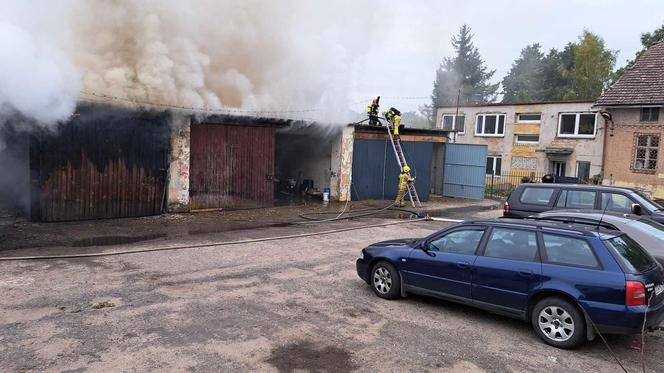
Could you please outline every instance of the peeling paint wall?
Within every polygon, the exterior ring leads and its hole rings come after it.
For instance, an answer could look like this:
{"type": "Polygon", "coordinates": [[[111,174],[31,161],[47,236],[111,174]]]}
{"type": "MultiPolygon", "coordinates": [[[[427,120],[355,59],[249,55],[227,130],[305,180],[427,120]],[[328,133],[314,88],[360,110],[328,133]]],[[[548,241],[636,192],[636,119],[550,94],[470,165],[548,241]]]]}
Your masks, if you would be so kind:
{"type": "Polygon", "coordinates": [[[174,119],[171,141],[169,164],[168,195],[167,196],[167,208],[168,212],[186,212],[190,210],[190,195],[189,191],[190,183],[190,139],[191,121],[189,117],[174,119]]]}
{"type": "Polygon", "coordinates": [[[346,127],[332,144],[331,171],[331,198],[343,202],[348,201],[351,197],[352,173],[353,148],[354,142],[354,127],[346,127]]]}
{"type": "MultiPolygon", "coordinates": [[[[566,176],[577,176],[577,162],[590,162],[590,176],[601,174],[603,149],[604,127],[604,121],[598,115],[596,125],[596,135],[591,139],[579,138],[562,138],[558,136],[558,119],[560,113],[592,112],[592,102],[562,103],[540,103],[520,105],[492,105],[459,107],[459,115],[465,115],[465,133],[456,135],[456,143],[488,145],[488,156],[500,156],[502,160],[502,172],[522,173],[526,176],[532,172],[543,173],[553,172],[551,161],[566,161],[566,176]],[[505,114],[505,124],[504,137],[488,137],[475,135],[477,114],[505,114]],[[517,122],[517,115],[526,113],[541,113],[541,121],[537,123],[523,123],[517,122]],[[554,155],[548,155],[543,151],[547,147],[566,147],[574,149],[572,154],[560,156],[554,155]],[[517,144],[516,135],[539,135],[539,144],[517,144]]],[[[442,128],[442,116],[446,114],[454,115],[456,108],[437,108],[437,128],[442,128]]]]}

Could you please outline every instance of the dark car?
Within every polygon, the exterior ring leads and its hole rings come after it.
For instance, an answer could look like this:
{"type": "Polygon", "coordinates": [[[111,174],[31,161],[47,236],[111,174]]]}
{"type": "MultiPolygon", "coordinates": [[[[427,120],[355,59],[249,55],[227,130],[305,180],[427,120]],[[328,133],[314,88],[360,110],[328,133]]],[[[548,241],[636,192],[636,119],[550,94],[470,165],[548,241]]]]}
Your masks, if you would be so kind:
{"type": "Polygon", "coordinates": [[[602,210],[646,216],[660,223],[664,223],[664,207],[653,201],[639,191],[633,189],[616,187],[593,185],[555,184],[532,184],[526,183],[518,186],[511,194],[505,203],[503,209],[504,217],[523,218],[542,212],[558,209],[589,209],[602,210]]]}
{"type": "Polygon", "coordinates": [[[553,210],[535,215],[532,218],[543,220],[552,220],[567,223],[582,224],[609,229],[618,230],[626,234],[637,242],[659,261],[664,266],[664,224],[659,223],[647,217],[630,214],[625,214],[613,212],[607,212],[596,210],[553,210]]]}
{"type": "Polygon", "coordinates": [[[382,298],[393,299],[413,293],[437,297],[474,306],[531,322],[538,336],[551,345],[562,348],[571,348],[594,336],[593,324],[603,333],[633,334],[640,333],[645,313],[647,317],[646,329],[650,330],[658,326],[664,318],[664,273],[661,265],[637,243],[621,232],[585,226],[532,220],[495,219],[463,222],[442,230],[423,239],[395,240],[377,243],[364,249],[356,264],[358,276],[371,285],[375,294],[382,298]]]}

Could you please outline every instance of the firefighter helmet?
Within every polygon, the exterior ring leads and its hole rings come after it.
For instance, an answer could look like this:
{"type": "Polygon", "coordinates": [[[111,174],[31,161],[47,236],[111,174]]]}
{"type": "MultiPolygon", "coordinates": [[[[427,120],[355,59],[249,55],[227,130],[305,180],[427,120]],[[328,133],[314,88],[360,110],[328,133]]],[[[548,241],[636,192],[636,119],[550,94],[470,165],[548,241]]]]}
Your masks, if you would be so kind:
{"type": "Polygon", "coordinates": [[[409,166],[405,166],[404,168],[403,166],[403,172],[408,173],[411,171],[409,166]]]}

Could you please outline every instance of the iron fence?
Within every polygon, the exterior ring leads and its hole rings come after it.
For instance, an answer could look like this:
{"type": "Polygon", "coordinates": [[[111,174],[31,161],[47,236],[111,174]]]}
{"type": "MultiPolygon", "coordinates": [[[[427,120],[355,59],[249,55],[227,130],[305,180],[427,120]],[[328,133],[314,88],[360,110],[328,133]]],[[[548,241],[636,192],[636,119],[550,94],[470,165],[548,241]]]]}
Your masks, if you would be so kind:
{"type": "Polygon", "coordinates": [[[524,183],[540,183],[545,173],[543,172],[534,172],[512,171],[495,174],[487,174],[485,177],[485,197],[490,198],[507,198],[517,186],[524,183]]]}

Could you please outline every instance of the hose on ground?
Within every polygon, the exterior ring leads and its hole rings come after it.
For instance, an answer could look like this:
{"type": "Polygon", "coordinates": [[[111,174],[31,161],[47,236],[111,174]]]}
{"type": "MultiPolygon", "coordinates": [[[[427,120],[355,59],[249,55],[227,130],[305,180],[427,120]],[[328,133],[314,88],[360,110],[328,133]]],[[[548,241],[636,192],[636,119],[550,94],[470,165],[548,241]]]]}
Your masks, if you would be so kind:
{"type": "Polygon", "coordinates": [[[358,230],[410,223],[428,220],[425,218],[419,218],[410,220],[350,227],[324,231],[289,235],[261,238],[232,241],[210,243],[189,245],[160,247],[156,247],[139,249],[89,253],[55,255],[4,257],[0,257],[0,261],[17,261],[42,260],[83,258],[113,256],[162,251],[179,250],[203,248],[218,246],[223,246],[243,244],[290,239],[329,234],[358,230]]]}
{"type": "Polygon", "coordinates": [[[305,222],[299,222],[295,224],[306,224],[328,222],[369,216],[377,214],[388,210],[405,212],[417,217],[418,218],[424,218],[420,213],[402,208],[394,207],[394,203],[381,208],[368,208],[355,210],[348,212],[346,212],[348,201],[343,209],[335,218],[320,218],[317,216],[322,216],[334,214],[338,212],[316,212],[299,214],[299,217],[306,220],[305,222]]]}

